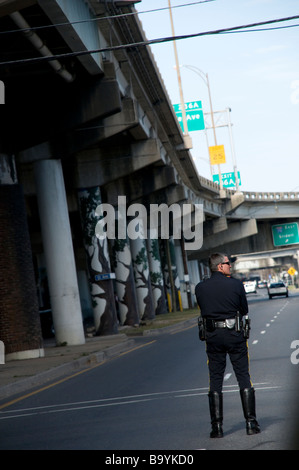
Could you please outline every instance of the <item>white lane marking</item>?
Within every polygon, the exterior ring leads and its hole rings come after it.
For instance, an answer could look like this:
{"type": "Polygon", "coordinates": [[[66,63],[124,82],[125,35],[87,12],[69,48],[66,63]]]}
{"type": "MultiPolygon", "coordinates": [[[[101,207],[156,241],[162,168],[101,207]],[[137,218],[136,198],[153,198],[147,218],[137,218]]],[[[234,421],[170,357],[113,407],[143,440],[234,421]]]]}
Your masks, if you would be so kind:
{"type": "MultiPolygon", "coordinates": [[[[85,410],[99,408],[115,406],[128,405],[162,399],[175,398],[180,398],[196,396],[206,396],[208,391],[208,387],[199,388],[182,390],[177,390],[144,394],[102,399],[87,401],[66,403],[54,405],[47,405],[42,407],[22,408],[14,410],[0,411],[0,420],[26,417],[31,416],[70,412],[85,410]]],[[[253,384],[256,389],[265,389],[280,388],[278,387],[271,386],[268,382],[264,383],[255,383],[253,384]]],[[[238,385],[234,384],[235,385],[224,385],[224,392],[238,392],[239,390],[238,385]]]]}
{"type": "Polygon", "coordinates": [[[227,373],[224,377],[224,381],[230,380],[228,379],[230,378],[232,374],[231,373],[227,373]]]}
{"type": "Polygon", "coordinates": [[[265,334],[267,332],[264,330],[259,333],[261,334],[265,334]]]}
{"type": "Polygon", "coordinates": [[[257,344],[258,342],[258,340],[255,340],[251,343],[253,344],[257,344]]]}

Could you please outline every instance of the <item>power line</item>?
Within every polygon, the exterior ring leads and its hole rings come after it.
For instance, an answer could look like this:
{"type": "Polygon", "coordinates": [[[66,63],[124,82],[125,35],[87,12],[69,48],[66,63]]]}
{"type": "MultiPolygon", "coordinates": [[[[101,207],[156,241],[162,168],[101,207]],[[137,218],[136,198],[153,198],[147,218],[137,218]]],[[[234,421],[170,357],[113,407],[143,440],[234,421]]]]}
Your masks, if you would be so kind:
{"type": "MultiPolygon", "coordinates": [[[[48,25],[38,26],[22,29],[16,29],[5,31],[0,31],[0,35],[7,34],[19,33],[31,31],[35,31],[61,27],[66,26],[79,24],[86,23],[98,22],[108,20],[118,19],[150,13],[158,12],[168,10],[168,7],[162,7],[159,8],[137,12],[137,11],[115,15],[99,17],[92,18],[70,22],[55,23],[48,25]]],[[[217,0],[201,0],[199,1],[191,2],[186,4],[182,4],[174,6],[172,6],[172,9],[176,9],[179,8],[192,6],[200,4],[213,2],[217,0]]]]}
{"type": "Polygon", "coordinates": [[[238,33],[257,32],[270,31],[274,30],[287,29],[299,26],[299,24],[296,24],[292,25],[280,26],[265,28],[261,28],[249,30],[235,31],[229,31],[228,33],[224,32],[221,34],[229,34],[238,33]]]}
{"type": "MultiPolygon", "coordinates": [[[[53,56],[49,56],[15,60],[11,61],[0,62],[0,66],[34,63],[36,62],[56,60],[74,57],[78,57],[90,54],[109,52],[126,49],[141,47],[186,39],[190,39],[203,36],[239,32],[249,32],[247,31],[241,31],[247,28],[254,28],[260,26],[295,20],[299,19],[299,15],[290,17],[282,18],[244,25],[204,32],[185,35],[165,37],[133,43],[124,44],[113,46],[108,46],[104,48],[59,54],[53,56]]],[[[299,25],[289,25],[289,27],[299,26],[299,25]]],[[[282,27],[277,27],[274,29],[279,29],[282,27]]],[[[260,30],[252,30],[252,32],[258,31],[260,30]]],[[[270,31],[275,28],[269,28],[270,31]]]]}

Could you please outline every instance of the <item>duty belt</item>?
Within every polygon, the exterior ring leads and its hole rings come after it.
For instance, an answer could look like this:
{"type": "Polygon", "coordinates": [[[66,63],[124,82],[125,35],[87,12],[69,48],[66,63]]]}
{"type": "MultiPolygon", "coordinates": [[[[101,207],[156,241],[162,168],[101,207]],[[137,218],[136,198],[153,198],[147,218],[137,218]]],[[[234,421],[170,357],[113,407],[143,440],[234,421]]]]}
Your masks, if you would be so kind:
{"type": "Polygon", "coordinates": [[[234,329],[237,333],[242,331],[245,339],[248,339],[250,334],[250,320],[247,315],[243,318],[246,318],[242,321],[239,311],[235,317],[223,320],[215,320],[211,318],[206,317],[206,318],[199,317],[198,321],[199,331],[199,336],[201,340],[209,340],[206,336],[206,332],[212,332],[216,330],[214,329],[221,328],[226,328],[231,330],[234,329]]]}
{"type": "Polygon", "coordinates": [[[235,327],[236,322],[235,318],[231,319],[227,319],[223,321],[214,321],[214,328],[223,328],[234,329],[235,327]]]}
{"type": "Polygon", "coordinates": [[[239,331],[241,330],[243,325],[241,320],[238,320],[238,325],[237,322],[236,318],[237,317],[223,320],[214,320],[210,318],[206,318],[206,325],[207,331],[213,331],[218,328],[236,329],[234,330],[239,331]]]}

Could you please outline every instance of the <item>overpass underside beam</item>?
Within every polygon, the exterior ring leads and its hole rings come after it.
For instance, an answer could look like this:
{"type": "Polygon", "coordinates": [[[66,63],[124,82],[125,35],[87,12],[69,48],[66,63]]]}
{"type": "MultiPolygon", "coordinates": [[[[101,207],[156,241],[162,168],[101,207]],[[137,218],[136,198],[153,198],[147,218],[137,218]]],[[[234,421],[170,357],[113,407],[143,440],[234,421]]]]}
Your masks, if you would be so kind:
{"type": "Polygon", "coordinates": [[[67,149],[68,154],[72,154],[87,148],[93,146],[103,143],[107,140],[119,135],[120,136],[125,133],[129,133],[137,140],[150,139],[151,128],[149,123],[145,117],[141,112],[141,108],[137,105],[135,101],[129,98],[121,99],[120,109],[115,109],[115,113],[105,118],[99,117],[90,121],[83,125],[79,126],[68,133],[65,140],[67,144],[67,149]]]}
{"type": "Polygon", "coordinates": [[[276,259],[272,258],[267,258],[269,259],[263,259],[247,261],[243,260],[237,260],[234,265],[234,270],[236,271],[247,272],[245,271],[264,269],[278,267],[284,265],[276,259]]]}
{"type": "Polygon", "coordinates": [[[139,200],[144,200],[154,192],[168,188],[169,186],[178,184],[177,175],[173,167],[166,166],[161,168],[152,166],[150,170],[146,169],[136,172],[133,176],[117,180],[107,184],[103,189],[106,194],[106,198],[107,202],[113,205],[117,205],[118,201],[118,196],[127,194],[129,202],[139,200]]]}
{"type": "Polygon", "coordinates": [[[117,180],[130,176],[136,172],[151,165],[159,162],[161,158],[158,141],[154,139],[149,139],[126,146],[122,145],[89,149],[79,153],[76,157],[76,168],[75,170],[77,187],[103,186],[117,180]]]}
{"type": "Polygon", "coordinates": [[[204,227],[203,238],[203,245],[201,249],[195,254],[190,252],[190,259],[208,256],[210,252],[215,250],[222,251],[224,246],[244,238],[257,234],[258,231],[256,221],[255,219],[251,219],[245,221],[230,223],[227,228],[227,230],[224,230],[218,233],[207,234],[204,227]]]}

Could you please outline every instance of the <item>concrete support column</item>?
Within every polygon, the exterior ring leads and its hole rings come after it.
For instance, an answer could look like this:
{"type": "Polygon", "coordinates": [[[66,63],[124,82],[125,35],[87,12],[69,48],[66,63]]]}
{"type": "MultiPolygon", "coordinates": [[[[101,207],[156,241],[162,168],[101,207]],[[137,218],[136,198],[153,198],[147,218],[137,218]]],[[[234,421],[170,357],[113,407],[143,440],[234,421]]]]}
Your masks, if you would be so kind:
{"type": "Polygon", "coordinates": [[[113,281],[111,277],[111,269],[107,238],[101,239],[97,238],[96,233],[96,225],[99,219],[96,215],[96,209],[102,203],[100,187],[93,187],[78,191],[79,205],[82,224],[83,236],[87,261],[93,308],[94,322],[95,323],[96,335],[101,335],[116,334],[118,330],[113,281]]]}
{"type": "Polygon", "coordinates": [[[197,260],[190,260],[192,261],[188,261],[188,269],[190,277],[190,288],[192,304],[192,307],[197,307],[197,301],[195,295],[195,288],[196,286],[200,281],[199,265],[197,260]]]}
{"type": "Polygon", "coordinates": [[[175,263],[179,285],[179,289],[180,291],[182,308],[184,309],[188,309],[189,308],[188,299],[189,279],[187,282],[185,278],[184,263],[182,249],[182,248],[181,244],[174,244],[175,263]]]}
{"type": "Polygon", "coordinates": [[[170,260],[171,264],[172,274],[175,291],[177,302],[177,308],[181,311],[183,310],[182,303],[180,287],[180,281],[177,269],[177,262],[175,250],[175,242],[173,238],[170,238],[169,241],[170,260]]]}
{"type": "Polygon", "coordinates": [[[34,167],[38,202],[48,278],[53,320],[57,344],[66,343],[70,345],[77,345],[85,343],[81,309],[75,263],[67,203],[61,162],[57,160],[42,160],[35,163],[34,167]]]}
{"type": "Polygon", "coordinates": [[[137,298],[135,286],[134,275],[131,252],[129,240],[127,239],[116,239],[113,243],[113,265],[116,277],[116,292],[120,323],[121,325],[138,326],[140,321],[137,303],[137,298]]]}
{"type": "MultiPolygon", "coordinates": [[[[131,239],[131,248],[135,279],[137,296],[139,311],[140,319],[144,320],[153,319],[155,316],[150,277],[149,265],[146,242],[145,238],[138,238],[134,239],[131,239]]],[[[139,222],[140,226],[142,223],[141,218],[139,222]]],[[[139,231],[142,233],[142,230],[139,231]]]]}
{"type": "Polygon", "coordinates": [[[174,247],[174,240],[171,238],[163,240],[160,240],[160,247],[162,267],[164,275],[164,282],[166,287],[168,306],[169,312],[178,310],[176,309],[182,310],[182,306],[180,288],[180,283],[177,271],[174,247]]]}
{"type": "Polygon", "coordinates": [[[150,238],[150,230],[149,235],[147,240],[148,258],[149,262],[150,276],[152,291],[154,306],[155,314],[157,315],[167,313],[165,298],[164,283],[160,254],[159,249],[159,240],[156,238],[150,238]]]}

